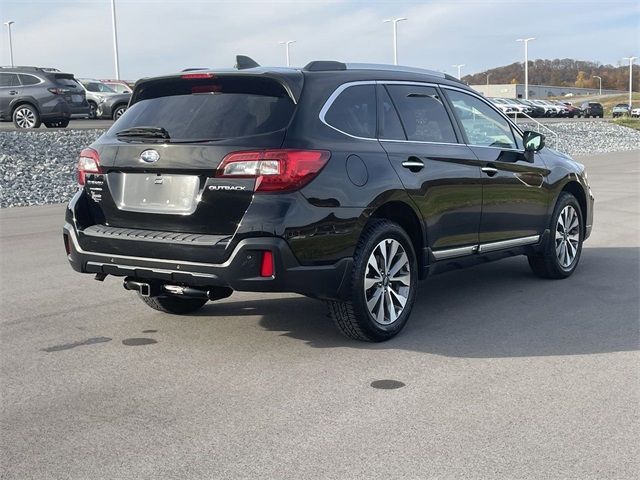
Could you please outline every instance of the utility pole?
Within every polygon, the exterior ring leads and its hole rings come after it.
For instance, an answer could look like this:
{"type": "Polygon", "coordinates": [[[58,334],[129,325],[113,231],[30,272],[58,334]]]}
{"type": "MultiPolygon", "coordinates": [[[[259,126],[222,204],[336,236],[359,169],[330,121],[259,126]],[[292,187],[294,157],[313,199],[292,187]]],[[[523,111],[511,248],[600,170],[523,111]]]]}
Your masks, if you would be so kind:
{"type": "Polygon", "coordinates": [[[297,40],[289,40],[287,41],[282,41],[278,43],[281,45],[285,45],[286,59],[286,66],[289,67],[290,65],[290,45],[297,42],[295,41],[297,40]]]}
{"type": "Polygon", "coordinates": [[[633,56],[629,57],[624,57],[623,59],[625,60],[629,60],[629,108],[631,109],[633,108],[632,103],[632,93],[633,71],[633,65],[634,61],[639,57],[633,56]]]}
{"type": "Polygon", "coordinates": [[[530,38],[518,39],[516,41],[524,43],[524,59],[525,81],[525,100],[528,100],[529,89],[528,80],[528,42],[536,39],[530,36],[530,38]]]}
{"type": "Polygon", "coordinates": [[[8,40],[10,59],[10,66],[13,67],[14,65],[13,53],[12,44],[12,40],[11,25],[15,23],[14,21],[8,21],[3,24],[7,25],[8,31],[8,40]]]}
{"type": "Polygon", "coordinates": [[[119,59],[118,49],[117,32],[116,17],[116,13],[115,0],[111,0],[112,27],[113,37],[114,56],[115,64],[115,75],[117,80],[121,79],[120,78],[119,59]]]}
{"type": "Polygon", "coordinates": [[[398,65],[398,60],[397,37],[397,24],[401,21],[407,20],[408,19],[403,17],[399,18],[387,19],[382,22],[385,23],[392,23],[393,27],[393,45],[394,61],[394,65],[398,65]]]}
{"type": "Polygon", "coordinates": [[[464,64],[459,64],[455,65],[452,65],[452,66],[457,68],[457,77],[460,81],[461,77],[461,69],[466,65],[464,64]]]}

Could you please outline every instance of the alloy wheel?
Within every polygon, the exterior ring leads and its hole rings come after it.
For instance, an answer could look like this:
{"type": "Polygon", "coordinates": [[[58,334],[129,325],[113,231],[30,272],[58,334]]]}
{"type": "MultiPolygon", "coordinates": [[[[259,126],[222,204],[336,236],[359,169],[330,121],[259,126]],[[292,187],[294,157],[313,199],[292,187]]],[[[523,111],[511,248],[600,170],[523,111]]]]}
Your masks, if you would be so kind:
{"type": "Polygon", "coordinates": [[[409,294],[411,282],[411,273],[409,259],[402,245],[395,239],[385,239],[374,248],[368,260],[364,282],[364,290],[367,307],[370,314],[377,323],[383,325],[390,325],[398,319],[404,310],[409,294]]]}
{"type": "Polygon", "coordinates": [[[34,128],[36,121],[36,117],[33,111],[29,108],[23,107],[18,109],[15,113],[15,121],[19,128],[34,128]]]}
{"type": "Polygon", "coordinates": [[[560,265],[564,268],[569,268],[573,263],[577,255],[580,237],[580,220],[578,215],[573,206],[567,204],[563,209],[558,217],[555,234],[555,242],[556,254],[560,265]]]}

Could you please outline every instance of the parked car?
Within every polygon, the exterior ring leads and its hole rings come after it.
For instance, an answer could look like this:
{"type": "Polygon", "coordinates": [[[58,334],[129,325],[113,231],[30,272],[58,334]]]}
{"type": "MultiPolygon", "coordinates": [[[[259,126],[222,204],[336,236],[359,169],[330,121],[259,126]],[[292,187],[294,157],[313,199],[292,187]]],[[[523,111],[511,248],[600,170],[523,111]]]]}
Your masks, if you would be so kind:
{"type": "Polygon", "coordinates": [[[560,102],[567,108],[568,112],[567,116],[571,118],[577,117],[580,118],[583,114],[582,109],[579,107],[574,106],[572,103],[568,102],[560,102]]]}
{"type": "Polygon", "coordinates": [[[544,116],[547,117],[556,117],[558,113],[558,109],[557,109],[549,104],[542,100],[537,99],[535,100],[531,100],[531,102],[538,106],[539,106],[544,109],[544,116]]]}
{"type": "Polygon", "coordinates": [[[532,110],[529,106],[521,104],[513,99],[497,98],[488,98],[495,105],[504,105],[510,108],[509,114],[514,116],[519,113],[523,113],[530,116],[532,110]]]}
{"type": "Polygon", "coordinates": [[[531,110],[530,117],[537,118],[544,117],[546,110],[542,106],[534,104],[532,101],[524,99],[515,99],[517,102],[529,107],[531,110]]]}
{"type": "Polygon", "coordinates": [[[90,107],[89,118],[98,119],[112,119],[117,120],[126,110],[131,94],[127,93],[119,94],[110,87],[98,80],[88,79],[79,79],[79,83],[85,90],[90,107]]]}
{"type": "Polygon", "coordinates": [[[38,128],[43,122],[47,128],[66,128],[72,114],[86,114],[90,110],[83,90],[77,86],[73,75],[39,67],[0,67],[0,121],[12,121],[17,128],[23,129],[38,128]]]}
{"type": "Polygon", "coordinates": [[[604,114],[603,108],[601,104],[597,102],[586,102],[581,105],[582,112],[583,111],[584,118],[595,117],[603,118],[604,114]]]}
{"type": "Polygon", "coordinates": [[[630,115],[632,116],[630,117],[636,118],[640,117],[640,107],[636,107],[632,109],[630,115]]]}
{"type": "Polygon", "coordinates": [[[109,87],[117,93],[126,93],[130,94],[133,92],[132,83],[121,80],[101,80],[101,82],[109,87]]]}
{"type": "Polygon", "coordinates": [[[482,96],[453,77],[437,72],[386,65],[347,64],[331,61],[313,61],[302,69],[264,68],[186,72],[138,81],[127,113],[104,134],[80,153],[78,164],[79,189],[67,207],[63,235],[68,261],[76,271],[95,275],[99,281],[110,275],[124,278],[124,289],[135,291],[146,305],[160,311],[183,315],[200,309],[207,301],[228,297],[233,291],[294,292],[327,301],[332,316],[343,334],[360,341],[382,341],[395,336],[406,324],[418,292],[418,280],[438,272],[515,255],[526,255],[532,271],[543,278],[568,278],[578,266],[584,240],[590,236],[593,217],[593,199],[583,166],[564,155],[545,147],[543,134],[524,131],[482,96]]]}
{"type": "Polygon", "coordinates": [[[629,115],[631,110],[629,105],[625,103],[622,103],[618,104],[613,107],[612,114],[613,118],[616,118],[622,116],[627,116],[629,115]]]}

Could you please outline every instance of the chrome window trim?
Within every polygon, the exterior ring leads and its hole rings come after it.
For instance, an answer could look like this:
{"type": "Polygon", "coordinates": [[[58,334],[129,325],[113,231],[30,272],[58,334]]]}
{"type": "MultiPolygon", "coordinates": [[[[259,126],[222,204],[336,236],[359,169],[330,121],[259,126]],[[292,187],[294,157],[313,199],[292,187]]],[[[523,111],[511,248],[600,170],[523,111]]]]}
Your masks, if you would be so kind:
{"type": "Polygon", "coordinates": [[[520,237],[502,241],[479,244],[469,246],[438,250],[432,251],[433,256],[437,261],[464,256],[468,256],[477,253],[481,254],[510,248],[518,246],[523,246],[537,243],[540,239],[540,235],[532,235],[534,236],[520,237]]]}
{"type": "Polygon", "coordinates": [[[20,86],[23,87],[31,87],[39,85],[45,83],[45,80],[44,80],[36,75],[29,73],[20,73],[17,75],[21,75],[30,76],[36,78],[39,82],[35,84],[27,85],[22,84],[22,83],[19,76],[18,78],[21,84],[20,86]]]}
{"type": "Polygon", "coordinates": [[[17,72],[1,72],[0,70],[0,74],[13,75],[15,75],[17,80],[18,80],[18,85],[10,86],[0,86],[0,88],[19,88],[23,86],[21,83],[17,72]]]}
{"type": "MultiPolygon", "coordinates": [[[[354,86],[371,85],[376,85],[376,81],[372,80],[365,81],[357,81],[344,83],[337,87],[329,97],[320,111],[319,118],[322,123],[336,131],[345,135],[351,138],[362,140],[377,141],[378,138],[362,137],[347,133],[333,126],[326,121],[325,116],[339,95],[347,89],[354,86]]],[[[377,113],[376,118],[377,120],[377,113]]]]}

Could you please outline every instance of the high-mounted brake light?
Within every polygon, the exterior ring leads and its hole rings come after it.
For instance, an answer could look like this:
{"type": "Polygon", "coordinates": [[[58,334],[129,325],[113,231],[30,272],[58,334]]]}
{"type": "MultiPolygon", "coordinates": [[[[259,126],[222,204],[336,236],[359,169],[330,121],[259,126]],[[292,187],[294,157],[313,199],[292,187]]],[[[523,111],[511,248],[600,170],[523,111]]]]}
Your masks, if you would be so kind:
{"type": "Polygon", "coordinates": [[[231,178],[256,178],[255,192],[282,192],[296,190],[309,183],[322,169],[330,157],[330,152],[322,150],[299,150],[273,149],[275,150],[243,151],[230,153],[222,161],[216,173],[216,177],[231,178]]]}
{"type": "Polygon", "coordinates": [[[86,175],[89,173],[100,173],[100,161],[98,152],[91,148],[86,148],[81,151],[77,164],[77,173],[78,183],[81,185],[85,185],[86,175]]]}
{"type": "Polygon", "coordinates": [[[215,77],[215,73],[188,73],[186,74],[181,75],[182,80],[183,79],[210,79],[215,77]]]}

